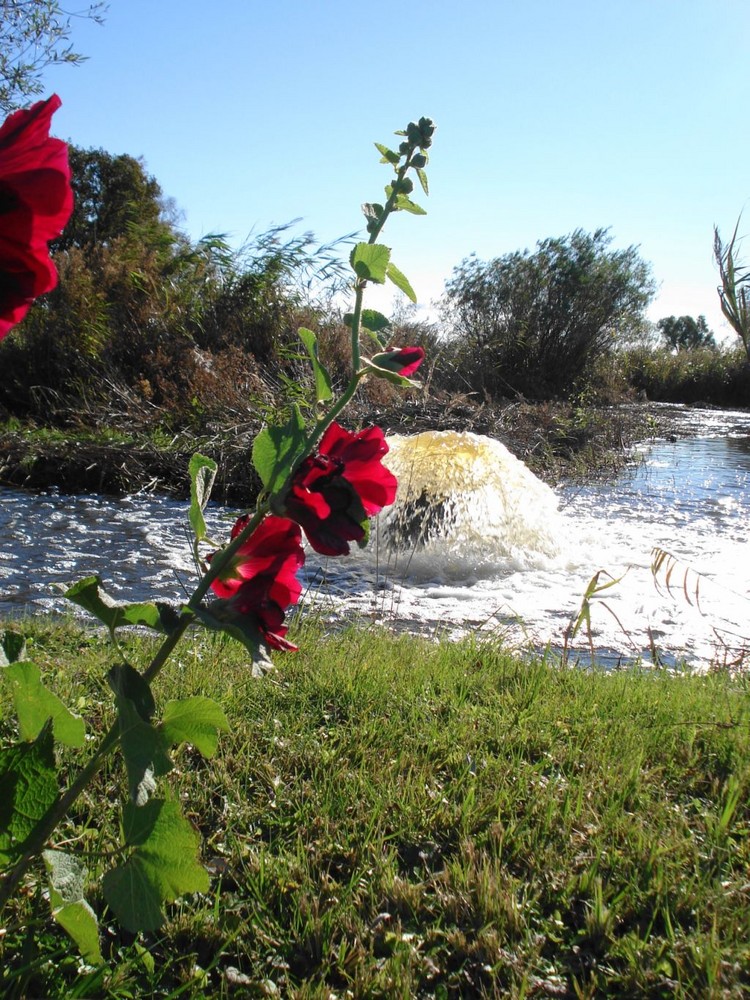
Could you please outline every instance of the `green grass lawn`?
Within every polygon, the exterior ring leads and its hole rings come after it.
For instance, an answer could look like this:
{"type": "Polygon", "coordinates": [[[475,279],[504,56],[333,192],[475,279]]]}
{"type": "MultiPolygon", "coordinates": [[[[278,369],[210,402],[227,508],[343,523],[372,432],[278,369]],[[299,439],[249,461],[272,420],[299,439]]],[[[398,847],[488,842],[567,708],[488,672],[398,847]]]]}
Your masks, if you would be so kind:
{"type": "MultiPolygon", "coordinates": [[[[301,624],[292,636],[302,649],[277,658],[277,671],[253,680],[242,649],[219,636],[201,634],[185,644],[155,690],[157,701],[203,693],[220,701],[232,725],[210,762],[188,747],[179,752],[168,783],[203,838],[202,859],[212,876],[210,893],[177,901],[160,933],[136,936],[118,929],[93,882],[90,901],[100,917],[105,967],[84,969],[64,933],[52,925],[38,872],[2,916],[0,992],[9,997],[497,997],[742,997],[750,990],[750,807],[750,719],[747,682],[724,675],[680,676],[646,670],[603,673],[514,658],[494,644],[434,642],[363,628],[327,636],[318,624],[301,624]]],[[[110,716],[111,702],[105,678],[113,654],[104,639],[72,623],[23,625],[47,682],[97,730],[110,716]]],[[[118,807],[125,783],[116,757],[59,835],[85,853],[93,876],[106,869],[117,843],[118,807]]],[[[146,665],[151,644],[128,635],[125,652],[135,666],[146,665]]]]}

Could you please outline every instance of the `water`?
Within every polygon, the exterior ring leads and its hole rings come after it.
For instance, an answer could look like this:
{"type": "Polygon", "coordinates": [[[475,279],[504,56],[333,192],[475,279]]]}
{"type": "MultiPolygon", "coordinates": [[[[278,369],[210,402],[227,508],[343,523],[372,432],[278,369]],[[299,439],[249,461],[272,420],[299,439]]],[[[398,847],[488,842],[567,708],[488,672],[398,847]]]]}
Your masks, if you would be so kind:
{"type": "MultiPolygon", "coordinates": [[[[586,659],[592,646],[598,661],[613,665],[642,655],[672,665],[684,658],[696,668],[737,659],[750,634],[750,413],[674,409],[700,436],[644,448],[615,483],[549,490],[494,441],[473,436],[439,436],[419,468],[413,439],[405,445],[395,440],[391,458],[402,483],[399,506],[375,526],[370,549],[347,560],[322,560],[309,552],[306,568],[307,600],[322,609],[332,622],[352,616],[431,634],[488,631],[519,647],[564,647],[566,628],[577,615],[591,578],[600,570],[599,582],[619,581],[591,599],[591,638],[583,630],[569,643],[574,655],[586,659]],[[655,578],[652,570],[655,549],[667,553],[655,578]]],[[[163,599],[178,601],[191,591],[198,576],[192,561],[184,503],[146,495],[116,499],[2,491],[0,495],[0,615],[67,609],[58,588],[98,572],[113,596],[125,600],[163,599]]],[[[233,513],[212,507],[206,519],[217,542],[226,538],[233,513]]]]}

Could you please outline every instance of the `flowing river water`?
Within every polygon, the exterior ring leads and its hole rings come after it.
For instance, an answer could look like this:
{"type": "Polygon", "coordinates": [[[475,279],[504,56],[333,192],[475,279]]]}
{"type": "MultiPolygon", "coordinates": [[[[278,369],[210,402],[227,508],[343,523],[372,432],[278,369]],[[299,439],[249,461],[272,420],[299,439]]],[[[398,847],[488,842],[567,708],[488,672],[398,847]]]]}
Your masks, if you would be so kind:
{"type": "MultiPolygon", "coordinates": [[[[548,489],[495,441],[474,435],[428,434],[423,440],[394,438],[388,458],[401,482],[396,505],[373,527],[370,548],[347,559],[323,560],[310,551],[305,568],[306,589],[301,608],[314,607],[335,625],[342,620],[381,621],[394,627],[429,634],[494,633],[516,647],[563,649],[571,620],[576,620],[592,580],[612,585],[589,596],[590,629],[584,624],[568,644],[571,656],[612,666],[640,657],[673,667],[684,660],[695,669],[738,662],[750,641],[750,412],[672,407],[673,416],[690,430],[690,437],[650,443],[637,450],[630,465],[612,482],[548,489]]],[[[83,577],[99,573],[111,595],[120,600],[182,600],[195,585],[185,503],[151,495],[114,498],[0,490],[0,617],[70,609],[60,590],[83,577]]],[[[211,506],[206,516],[215,539],[225,540],[235,512],[211,506]]]]}

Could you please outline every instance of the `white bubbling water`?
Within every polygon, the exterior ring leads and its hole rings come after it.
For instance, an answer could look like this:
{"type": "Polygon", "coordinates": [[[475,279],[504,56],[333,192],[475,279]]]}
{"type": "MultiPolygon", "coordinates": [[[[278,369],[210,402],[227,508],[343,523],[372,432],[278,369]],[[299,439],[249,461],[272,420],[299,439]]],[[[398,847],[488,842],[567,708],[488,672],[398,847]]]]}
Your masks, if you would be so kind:
{"type": "MultiPolygon", "coordinates": [[[[388,437],[389,452],[383,462],[396,475],[399,484],[395,503],[380,515],[378,529],[380,537],[393,556],[406,553],[411,577],[434,576],[438,563],[446,575],[460,578],[468,571],[475,575],[530,568],[546,564],[560,553],[563,529],[554,492],[534,475],[498,441],[474,433],[447,431],[388,437]]],[[[400,563],[394,558],[394,570],[400,563]]]]}
{"type": "Polygon", "coordinates": [[[613,664],[654,657],[669,665],[684,659],[697,668],[736,661],[750,643],[750,424],[748,413],[703,413],[707,437],[655,444],[614,482],[550,491],[496,441],[476,435],[435,433],[395,439],[394,455],[386,458],[401,481],[394,512],[383,512],[370,546],[347,565],[325,564],[317,601],[329,601],[334,615],[352,612],[393,623],[396,627],[456,635],[490,630],[517,646],[562,648],[570,621],[577,616],[590,582],[598,571],[600,584],[613,583],[591,600],[591,637],[582,629],[570,645],[575,656],[589,657],[592,645],[598,662],[613,664]],[[655,548],[670,553],[656,579],[651,571],[655,548]],[[417,526],[420,513],[428,526],[421,536],[417,526]]]}
{"type": "MultiPolygon", "coordinates": [[[[489,630],[518,645],[558,647],[593,575],[602,569],[601,580],[623,578],[592,602],[592,640],[598,661],[613,664],[657,649],[662,662],[675,663],[683,656],[699,668],[732,657],[747,641],[750,623],[750,413],[686,410],[680,407],[674,415],[694,422],[690,429],[702,437],[655,444],[614,482],[549,490],[494,440],[474,435],[428,434],[429,448],[416,450],[417,438],[396,438],[389,460],[402,479],[396,512],[376,520],[369,547],[347,559],[322,560],[310,551],[304,573],[307,590],[301,607],[312,605],[329,613],[333,624],[353,616],[415,631],[456,635],[489,630]],[[657,589],[650,569],[654,546],[676,557],[668,588],[663,575],[657,589]],[[412,536],[421,510],[428,530],[412,536]]],[[[69,496],[0,490],[0,615],[71,608],[54,588],[99,572],[112,596],[128,601],[185,599],[198,581],[191,554],[186,503],[155,496],[123,497],[69,496]]],[[[236,513],[211,506],[205,515],[211,534],[219,543],[226,538],[236,513]]],[[[584,655],[589,642],[582,633],[574,644],[584,655]]]]}

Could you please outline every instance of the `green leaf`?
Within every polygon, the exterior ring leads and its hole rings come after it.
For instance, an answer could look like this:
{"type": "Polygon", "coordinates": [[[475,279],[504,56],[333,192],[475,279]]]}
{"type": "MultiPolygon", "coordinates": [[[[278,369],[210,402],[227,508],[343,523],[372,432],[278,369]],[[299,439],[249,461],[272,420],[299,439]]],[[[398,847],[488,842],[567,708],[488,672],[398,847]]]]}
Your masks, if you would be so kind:
{"type": "Polygon", "coordinates": [[[224,712],[216,702],[206,697],[195,696],[186,699],[169,701],[165,706],[161,729],[164,740],[169,745],[175,745],[184,742],[190,743],[205,757],[210,758],[216,753],[219,731],[229,731],[229,726],[224,712]]]}
{"type": "Polygon", "coordinates": [[[206,526],[203,516],[203,512],[209,499],[217,470],[217,463],[210,458],[197,453],[192,456],[189,465],[189,472],[191,484],[191,503],[189,513],[189,519],[197,543],[206,537],[206,526]]]}
{"type": "Polygon", "coordinates": [[[141,719],[147,723],[151,721],[155,711],[155,702],[149,684],[141,674],[127,662],[112,666],[108,672],[107,678],[110,686],[116,695],[132,701],[141,719]]]}
{"type": "Polygon", "coordinates": [[[43,857],[50,879],[50,890],[49,894],[52,916],[68,934],[77,946],[84,960],[91,965],[97,965],[103,962],[99,944],[98,925],[96,915],[84,898],[84,887],[87,870],[75,856],[55,850],[43,851],[43,857]]]}
{"type": "Polygon", "coordinates": [[[120,743],[127,771],[129,791],[132,802],[141,807],[145,806],[156,787],[155,777],[169,772],[174,767],[167,753],[168,745],[161,732],[149,723],[143,721],[135,705],[130,699],[119,696],[116,698],[120,731],[120,743]]]}
{"type": "Polygon", "coordinates": [[[375,142],[374,145],[381,154],[382,158],[380,162],[385,163],[389,163],[396,166],[400,160],[399,154],[380,143],[375,142]]]}
{"type": "Polygon", "coordinates": [[[427,214],[426,210],[413,201],[406,194],[399,194],[396,199],[394,207],[395,211],[406,211],[412,214],[419,215],[425,215],[427,214]]]}
{"type": "Polygon", "coordinates": [[[150,875],[149,870],[140,857],[133,855],[124,864],[105,873],[101,884],[105,898],[121,924],[128,930],[133,932],[158,930],[164,920],[161,896],[150,875]]]}
{"type": "Polygon", "coordinates": [[[387,270],[387,276],[412,302],[417,303],[417,297],[407,278],[394,264],[389,263],[387,270]]]}
{"type": "Polygon", "coordinates": [[[425,195],[429,195],[429,188],[427,175],[424,169],[418,168],[416,171],[420,184],[423,190],[425,195]]]}
{"type": "Polygon", "coordinates": [[[390,259],[390,249],[383,245],[378,244],[358,243],[354,248],[350,256],[350,264],[359,278],[373,281],[382,285],[385,281],[386,272],[390,259]]]}
{"type": "Polygon", "coordinates": [[[100,950],[97,918],[93,910],[86,900],[81,900],[56,906],[56,896],[51,891],[50,898],[53,919],[62,927],[77,946],[82,957],[88,965],[101,965],[104,961],[100,950]]]}
{"type": "Polygon", "coordinates": [[[48,720],[51,719],[55,738],[64,745],[71,747],[82,747],[85,741],[85,725],[83,719],[71,713],[60,699],[55,694],[44,687],[38,667],[31,662],[16,662],[3,669],[9,682],[15,708],[18,718],[21,738],[30,741],[36,738],[48,720]]]}
{"type": "Polygon", "coordinates": [[[364,203],[360,206],[364,216],[367,221],[377,223],[382,215],[385,207],[379,203],[364,203]]]}
{"type": "Polygon", "coordinates": [[[162,898],[158,888],[151,877],[150,869],[138,855],[134,854],[122,865],[107,872],[102,880],[102,888],[105,898],[124,928],[135,933],[139,931],[156,931],[164,922],[164,913],[162,909],[162,898]]]}
{"type": "Polygon", "coordinates": [[[283,486],[295,463],[304,453],[306,439],[304,422],[298,407],[295,404],[288,422],[281,427],[266,427],[255,438],[252,451],[252,460],[264,486],[271,494],[283,486]]]}
{"type": "Polygon", "coordinates": [[[184,893],[207,891],[209,884],[207,871],[196,861],[200,838],[180,812],[178,802],[153,799],[141,808],[126,804],[123,810],[123,826],[126,844],[135,848],[125,863],[106,873],[103,880],[103,889],[106,900],[124,927],[131,932],[157,930],[163,921],[163,904],[174,900],[184,893]]]}
{"type": "Polygon", "coordinates": [[[58,791],[58,781],[55,766],[51,719],[43,728],[33,743],[22,743],[0,750],[0,861],[10,861],[18,853],[22,852],[26,841],[33,832],[38,822],[57,799],[58,791]]]}
{"type": "Polygon", "coordinates": [[[164,602],[148,603],[136,603],[118,602],[105,592],[99,576],[91,576],[80,581],[64,591],[64,596],[93,615],[107,627],[113,636],[117,628],[129,625],[144,625],[164,634],[168,634],[179,620],[179,616],[173,607],[164,602]]]}
{"type": "Polygon", "coordinates": [[[357,541],[357,544],[360,549],[366,548],[369,542],[371,529],[371,522],[369,517],[364,519],[361,523],[364,533],[363,537],[357,541]]]}
{"type": "Polygon", "coordinates": [[[5,630],[2,634],[0,641],[0,666],[6,666],[20,660],[25,660],[26,656],[26,645],[24,636],[9,630],[5,630]]]}
{"type": "Polygon", "coordinates": [[[251,656],[253,676],[258,677],[274,667],[262,634],[258,629],[250,616],[228,612],[226,602],[219,599],[211,602],[208,608],[201,606],[195,609],[196,618],[208,629],[223,632],[241,643],[247,649],[251,656]]]}
{"type": "MultiPolygon", "coordinates": [[[[385,346],[386,346],[389,340],[388,330],[390,329],[390,322],[386,316],[375,310],[367,309],[363,309],[360,315],[360,325],[368,334],[381,350],[385,346]]],[[[354,313],[346,313],[343,318],[344,323],[351,328],[354,318],[354,313]]]]}
{"type": "Polygon", "coordinates": [[[389,319],[384,315],[376,310],[368,309],[363,309],[361,313],[360,321],[363,328],[373,333],[378,333],[386,329],[390,328],[391,324],[389,319]]]}
{"type": "Polygon", "coordinates": [[[122,618],[121,608],[104,590],[99,576],[91,576],[81,580],[66,590],[64,595],[67,599],[88,611],[96,617],[112,632],[121,624],[122,618]]]}
{"type": "Polygon", "coordinates": [[[299,328],[298,333],[310,357],[315,378],[316,398],[319,403],[332,399],[332,393],[330,377],[326,369],[319,361],[317,339],[314,332],[306,328],[299,328]]]}

